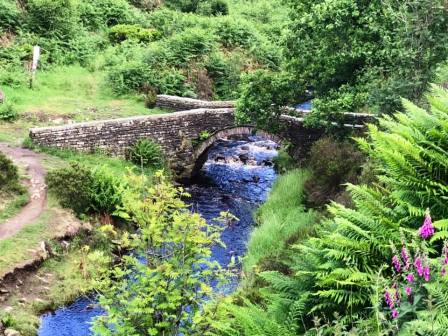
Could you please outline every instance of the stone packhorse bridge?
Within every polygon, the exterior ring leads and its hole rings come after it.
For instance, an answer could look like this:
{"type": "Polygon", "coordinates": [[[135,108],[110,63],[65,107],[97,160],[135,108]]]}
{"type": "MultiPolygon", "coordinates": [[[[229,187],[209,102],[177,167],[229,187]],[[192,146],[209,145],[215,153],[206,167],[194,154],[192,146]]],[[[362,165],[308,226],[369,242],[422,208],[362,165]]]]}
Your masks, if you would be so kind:
{"type": "Polygon", "coordinates": [[[265,131],[258,131],[252,126],[235,126],[234,107],[234,102],[208,102],[192,99],[160,95],[157,100],[157,106],[179,111],[172,113],[88,122],[55,127],[35,128],[30,130],[30,137],[35,144],[42,146],[73,149],[81,151],[90,151],[101,150],[114,155],[124,155],[127,148],[133,145],[139,139],[148,138],[160,144],[164,151],[171,167],[179,178],[189,178],[204,163],[209,148],[218,140],[233,135],[257,134],[280,143],[285,140],[293,145],[292,155],[298,158],[303,157],[313,142],[323,135],[323,130],[319,129],[305,128],[303,124],[303,118],[293,117],[285,115],[281,117],[282,130],[275,135],[265,131]],[[202,143],[198,143],[200,133],[206,130],[212,135],[202,143]]]}

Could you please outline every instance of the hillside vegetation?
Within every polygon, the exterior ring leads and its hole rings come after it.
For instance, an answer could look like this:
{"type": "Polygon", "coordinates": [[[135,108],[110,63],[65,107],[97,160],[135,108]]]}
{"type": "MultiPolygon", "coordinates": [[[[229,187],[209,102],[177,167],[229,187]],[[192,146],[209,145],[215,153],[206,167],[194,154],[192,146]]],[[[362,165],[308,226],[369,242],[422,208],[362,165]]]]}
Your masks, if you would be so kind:
{"type": "MultiPolygon", "coordinates": [[[[43,49],[39,67],[40,71],[57,72],[60,78],[67,73],[63,66],[78,65],[96,76],[71,68],[67,82],[83,80],[76,73],[90,79],[82,84],[95,92],[100,85],[110,95],[143,94],[151,105],[154,92],[209,99],[232,99],[237,97],[236,89],[240,80],[240,74],[257,68],[276,69],[280,66],[282,54],[279,45],[279,38],[287,21],[287,11],[281,1],[226,1],[219,0],[201,1],[167,1],[163,4],[159,1],[96,0],[87,2],[72,0],[34,0],[24,1],[0,0],[0,86],[13,95],[11,100],[21,100],[10,91],[28,86],[29,77],[26,69],[32,57],[32,45],[39,45],[43,49]]],[[[41,76],[38,72],[36,89],[46,91],[47,96],[51,96],[46,87],[59,80],[51,75],[41,76]]],[[[90,93],[81,91],[78,96],[90,93]]]]}
{"type": "MultiPolygon", "coordinates": [[[[448,329],[448,91],[448,9],[446,0],[123,0],[0,0],[0,87],[7,97],[0,107],[0,141],[21,142],[30,126],[163,112],[154,107],[157,93],[205,99],[237,99],[237,122],[255,123],[273,133],[280,128],[278,115],[285,112],[284,106],[312,99],[312,112],[305,120],[305,126],[323,126],[328,133],[313,144],[304,162],[295,162],[287,153],[293,144],[285,143],[276,162],[281,173],[266,202],[253,214],[257,224],[249,238],[244,258],[232,261],[228,270],[211,258],[213,245],[221,245],[221,225],[239,225],[232,214],[223,211],[215,224],[208,223],[185,202],[189,196],[182,187],[174,187],[162,148],[150,139],[140,139],[126,152],[127,160],[107,157],[104,153],[86,153],[35,147],[28,138],[26,146],[46,152],[56,162],[46,177],[52,208],[56,203],[91,223],[89,232],[43,267],[53,268],[61,282],[47,292],[47,308],[95,288],[106,314],[94,320],[93,327],[97,335],[231,336],[354,335],[445,336],[448,329]],[[343,124],[342,111],[377,114],[376,122],[354,136],[343,124]],[[33,83],[28,69],[34,44],[42,47],[42,57],[33,83]],[[236,273],[240,286],[231,294],[224,288],[236,273]],[[74,270],[74,276],[63,278],[66,269],[74,270]],[[64,286],[72,289],[63,298],[64,286]]],[[[36,241],[50,232],[45,216],[10,240],[0,242],[0,252],[10,268],[36,241]]],[[[35,334],[37,317],[43,308],[22,307],[20,300],[12,298],[13,310],[0,314],[0,321],[29,335],[35,334]]],[[[0,194],[20,195],[19,173],[9,160],[0,155],[0,178],[13,180],[0,194]]]]}

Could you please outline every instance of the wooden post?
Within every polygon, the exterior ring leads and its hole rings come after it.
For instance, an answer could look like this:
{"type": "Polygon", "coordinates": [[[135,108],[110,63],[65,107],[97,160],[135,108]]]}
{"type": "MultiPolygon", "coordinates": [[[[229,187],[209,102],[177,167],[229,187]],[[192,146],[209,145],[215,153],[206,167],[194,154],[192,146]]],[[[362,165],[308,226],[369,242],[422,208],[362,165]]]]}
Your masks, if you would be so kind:
{"type": "Polygon", "coordinates": [[[40,57],[40,47],[38,46],[34,46],[33,49],[33,59],[30,70],[31,74],[30,75],[30,90],[31,88],[32,90],[36,72],[38,66],[38,62],[40,57]]]}

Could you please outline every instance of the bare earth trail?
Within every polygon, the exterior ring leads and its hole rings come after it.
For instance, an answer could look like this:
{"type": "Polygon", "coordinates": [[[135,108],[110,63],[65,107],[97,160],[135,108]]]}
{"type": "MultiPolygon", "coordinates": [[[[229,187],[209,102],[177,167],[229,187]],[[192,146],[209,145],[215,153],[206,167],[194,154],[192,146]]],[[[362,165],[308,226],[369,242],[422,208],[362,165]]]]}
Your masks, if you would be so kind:
{"type": "Polygon", "coordinates": [[[23,227],[36,221],[42,213],[45,207],[46,201],[45,174],[45,170],[40,161],[40,155],[30,150],[17,147],[11,147],[5,143],[0,143],[0,151],[7,155],[11,159],[19,166],[24,168],[26,172],[27,178],[25,182],[30,198],[29,203],[21,209],[19,213],[5,222],[0,224],[0,240],[5,239],[12,236],[21,230],[23,227]]]}

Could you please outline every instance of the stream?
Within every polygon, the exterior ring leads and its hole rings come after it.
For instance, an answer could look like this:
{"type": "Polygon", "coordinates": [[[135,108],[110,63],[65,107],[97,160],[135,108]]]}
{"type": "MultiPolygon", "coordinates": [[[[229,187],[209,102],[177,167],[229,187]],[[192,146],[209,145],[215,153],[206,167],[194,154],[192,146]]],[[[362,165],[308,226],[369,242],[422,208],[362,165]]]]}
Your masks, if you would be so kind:
{"type": "MultiPolygon", "coordinates": [[[[208,222],[217,217],[221,211],[228,211],[237,217],[239,221],[225,229],[222,233],[222,240],[226,245],[226,249],[218,246],[212,248],[212,257],[223,266],[227,266],[232,257],[243,256],[249,236],[254,223],[252,216],[253,212],[265,199],[269,190],[277,176],[273,166],[273,160],[277,154],[278,146],[274,142],[251,136],[221,140],[215,143],[208,153],[208,159],[192,184],[184,186],[192,196],[190,201],[193,211],[199,212],[208,222]]],[[[104,313],[100,308],[96,306],[96,301],[92,298],[81,297],[72,304],[42,316],[38,336],[86,336],[91,335],[90,324],[93,318],[104,313]]],[[[237,280],[229,286],[230,291],[236,287],[237,280]]]]}

